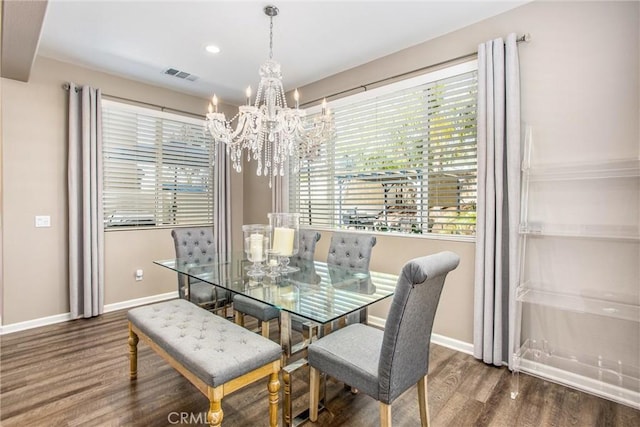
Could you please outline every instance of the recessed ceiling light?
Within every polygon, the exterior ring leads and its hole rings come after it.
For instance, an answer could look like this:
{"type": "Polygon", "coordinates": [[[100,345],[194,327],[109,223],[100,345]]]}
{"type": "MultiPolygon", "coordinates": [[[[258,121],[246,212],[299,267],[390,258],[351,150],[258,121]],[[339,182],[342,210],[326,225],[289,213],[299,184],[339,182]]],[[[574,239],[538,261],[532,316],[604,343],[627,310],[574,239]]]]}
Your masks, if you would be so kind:
{"type": "Polygon", "coordinates": [[[212,45],[208,45],[207,47],[206,45],[206,50],[211,53],[215,54],[220,52],[220,48],[218,46],[212,45]]]}

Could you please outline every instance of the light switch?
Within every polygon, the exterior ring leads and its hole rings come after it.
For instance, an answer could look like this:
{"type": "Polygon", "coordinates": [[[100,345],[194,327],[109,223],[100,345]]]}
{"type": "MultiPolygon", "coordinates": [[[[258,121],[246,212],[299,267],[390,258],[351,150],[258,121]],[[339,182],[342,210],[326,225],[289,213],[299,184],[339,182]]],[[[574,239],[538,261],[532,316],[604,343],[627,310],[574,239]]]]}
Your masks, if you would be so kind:
{"type": "Polygon", "coordinates": [[[39,228],[42,227],[50,227],[51,225],[51,217],[47,215],[45,216],[35,216],[35,227],[39,228]]]}

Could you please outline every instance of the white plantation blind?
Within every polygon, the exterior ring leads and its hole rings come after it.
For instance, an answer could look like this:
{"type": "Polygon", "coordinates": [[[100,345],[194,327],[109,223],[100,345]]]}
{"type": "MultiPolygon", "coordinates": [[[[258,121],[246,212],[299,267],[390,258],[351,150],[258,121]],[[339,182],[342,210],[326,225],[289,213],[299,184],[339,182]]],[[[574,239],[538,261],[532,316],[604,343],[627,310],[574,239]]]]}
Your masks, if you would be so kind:
{"type": "Polygon", "coordinates": [[[476,123],[477,69],[475,61],[342,99],[332,104],[337,137],[323,149],[321,157],[303,166],[298,174],[290,177],[290,206],[302,215],[301,222],[306,225],[343,229],[347,228],[421,234],[428,233],[470,235],[475,233],[476,186],[476,123]]]}
{"type": "Polygon", "coordinates": [[[104,181],[103,197],[106,229],[126,227],[155,227],[179,225],[209,225],[213,223],[213,174],[212,165],[214,153],[210,139],[206,136],[202,120],[104,100],[103,105],[103,135],[104,181]]]}

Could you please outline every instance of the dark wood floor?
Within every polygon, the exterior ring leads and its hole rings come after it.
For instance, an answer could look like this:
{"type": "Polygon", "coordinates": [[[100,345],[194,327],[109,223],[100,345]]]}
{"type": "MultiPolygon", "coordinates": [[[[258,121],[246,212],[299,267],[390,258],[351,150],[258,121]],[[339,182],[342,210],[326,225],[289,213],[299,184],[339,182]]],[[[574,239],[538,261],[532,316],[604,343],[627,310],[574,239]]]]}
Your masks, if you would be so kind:
{"type": "MultiPolygon", "coordinates": [[[[5,426],[164,426],[177,424],[183,416],[184,425],[198,425],[208,408],[208,402],[204,396],[143,343],[139,344],[138,381],[129,382],[126,311],[119,311],[88,320],[79,320],[6,335],[0,338],[0,425],[5,426]]],[[[525,375],[521,375],[521,393],[516,401],[509,397],[511,375],[507,369],[490,367],[465,354],[432,344],[429,379],[429,405],[432,426],[640,426],[640,411],[525,375]]],[[[378,426],[378,403],[363,394],[352,394],[337,383],[329,382],[328,393],[331,399],[327,410],[321,413],[318,422],[306,426],[378,426]]],[[[266,383],[259,382],[223,399],[224,426],[267,426],[267,398],[266,383]]],[[[414,387],[393,403],[393,422],[395,426],[419,426],[417,395],[414,387]]],[[[304,392],[308,379],[308,370],[303,370],[294,376],[294,398],[297,409],[308,405],[304,392]]],[[[276,324],[271,328],[277,333],[276,324]]]]}

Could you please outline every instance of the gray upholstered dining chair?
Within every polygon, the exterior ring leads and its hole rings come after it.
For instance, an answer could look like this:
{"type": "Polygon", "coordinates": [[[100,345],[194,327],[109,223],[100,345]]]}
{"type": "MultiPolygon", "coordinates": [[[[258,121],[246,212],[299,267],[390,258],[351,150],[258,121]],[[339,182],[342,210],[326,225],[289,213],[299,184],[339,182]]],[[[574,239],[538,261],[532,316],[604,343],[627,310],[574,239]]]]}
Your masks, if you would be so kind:
{"type": "MultiPolygon", "coordinates": [[[[368,272],[373,249],[377,241],[375,236],[359,233],[339,232],[335,232],[332,236],[327,258],[327,265],[344,268],[352,270],[368,272]]],[[[346,323],[361,323],[363,311],[358,311],[347,316],[346,323]]]]}
{"type": "MultiPolygon", "coordinates": [[[[171,234],[174,241],[176,258],[179,258],[183,264],[204,264],[213,262],[215,257],[216,249],[212,227],[192,227],[190,228],[177,228],[172,230],[171,234]]],[[[178,283],[179,297],[187,300],[208,309],[220,310],[225,308],[230,302],[230,296],[228,292],[217,288],[211,284],[205,283],[189,276],[178,273],[178,283]]]]}
{"type": "Polygon", "coordinates": [[[434,318],[446,276],[459,265],[459,256],[451,252],[441,252],[436,254],[413,259],[405,264],[400,275],[385,326],[384,331],[362,324],[353,324],[317,340],[308,347],[308,362],[310,366],[310,421],[317,421],[320,376],[321,372],[352,386],[380,402],[380,426],[391,426],[391,404],[412,385],[417,384],[421,426],[428,426],[427,377],[429,362],[429,346],[434,318]]]}
{"type": "Polygon", "coordinates": [[[376,237],[366,234],[342,232],[335,232],[332,236],[327,258],[327,265],[334,266],[355,270],[364,271],[368,271],[373,247],[376,245],[376,237]]]}
{"type": "MultiPolygon", "coordinates": [[[[268,338],[269,336],[269,322],[274,319],[279,319],[279,309],[268,304],[257,301],[243,295],[235,295],[233,299],[233,303],[235,322],[244,327],[244,316],[249,315],[257,319],[260,323],[261,334],[268,338]]],[[[317,231],[302,229],[299,230],[299,252],[294,257],[293,264],[294,266],[297,260],[313,261],[317,242],[321,236],[317,231]]]]}

